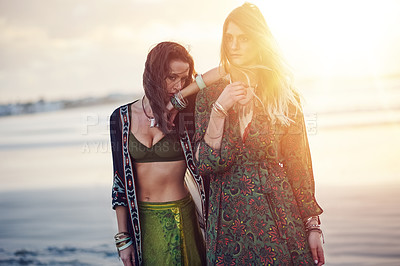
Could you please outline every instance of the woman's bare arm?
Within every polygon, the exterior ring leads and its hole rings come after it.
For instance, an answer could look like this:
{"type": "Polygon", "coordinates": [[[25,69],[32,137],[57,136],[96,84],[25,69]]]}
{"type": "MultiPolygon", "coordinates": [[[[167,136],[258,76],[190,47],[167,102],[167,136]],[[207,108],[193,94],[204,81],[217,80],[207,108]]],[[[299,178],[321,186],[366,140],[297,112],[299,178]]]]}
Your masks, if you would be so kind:
{"type": "MultiPolygon", "coordinates": [[[[227,75],[223,68],[224,67],[215,67],[202,75],[204,83],[207,85],[209,85],[217,81],[221,78],[227,75]]],[[[183,97],[185,98],[198,92],[200,89],[195,81],[194,81],[180,91],[183,97]]],[[[168,102],[167,106],[166,107],[169,112],[169,122],[172,126],[175,118],[178,112],[173,106],[171,102],[168,102]]]]}
{"type": "MultiPolygon", "coordinates": [[[[225,76],[226,74],[223,68],[224,67],[216,67],[206,72],[202,75],[203,79],[203,80],[207,86],[219,80],[220,78],[225,76]]],[[[196,93],[200,90],[196,82],[193,82],[180,91],[183,97],[187,97],[196,93]]]]}

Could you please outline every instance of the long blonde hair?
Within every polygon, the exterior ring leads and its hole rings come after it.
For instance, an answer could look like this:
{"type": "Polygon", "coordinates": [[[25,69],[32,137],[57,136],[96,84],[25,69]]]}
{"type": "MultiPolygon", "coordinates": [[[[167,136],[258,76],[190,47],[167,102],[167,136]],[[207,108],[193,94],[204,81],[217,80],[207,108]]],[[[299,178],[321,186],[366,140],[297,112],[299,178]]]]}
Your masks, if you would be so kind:
{"type": "Polygon", "coordinates": [[[280,54],[277,44],[262,14],[256,5],[245,3],[242,6],[238,7],[231,12],[226,19],[223,26],[223,34],[221,46],[221,65],[227,73],[234,71],[242,72],[247,78],[249,76],[245,73],[253,72],[257,74],[259,83],[258,84],[259,96],[264,107],[264,110],[274,123],[278,121],[286,125],[290,123],[289,112],[289,105],[296,106],[296,110],[300,108],[299,98],[299,94],[295,89],[292,83],[292,75],[288,66],[280,54]],[[254,41],[259,53],[259,59],[257,65],[245,66],[238,66],[228,60],[228,48],[225,39],[225,33],[230,22],[234,23],[254,41]]]}

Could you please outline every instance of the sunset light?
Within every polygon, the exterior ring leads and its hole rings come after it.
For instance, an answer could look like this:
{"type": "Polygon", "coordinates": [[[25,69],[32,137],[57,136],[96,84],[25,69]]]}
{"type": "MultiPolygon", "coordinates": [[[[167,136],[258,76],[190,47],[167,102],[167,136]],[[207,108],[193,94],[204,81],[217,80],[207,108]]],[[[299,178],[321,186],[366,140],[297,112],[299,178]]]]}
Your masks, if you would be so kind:
{"type": "MultiPolygon", "coordinates": [[[[203,221],[208,265],[264,265],[313,264],[308,249],[321,251],[320,230],[325,238],[324,259],[315,265],[334,265],[400,265],[400,163],[400,0],[63,0],[0,0],[0,264],[65,265],[128,265],[133,257],[140,258],[140,246],[150,257],[171,253],[175,259],[192,257],[203,242],[196,221],[203,221]],[[264,25],[259,25],[260,12],[244,2],[256,4],[278,44],[278,48],[272,47],[264,25]],[[213,69],[230,57],[229,76],[222,77],[213,69]],[[182,177],[191,180],[188,169],[197,177],[185,186],[182,177]],[[188,227],[186,216],[191,216],[190,227],[178,233],[175,229],[188,227]],[[189,85],[193,95],[185,87],[191,77],[198,81],[189,85]],[[165,118],[174,118],[175,127],[170,128],[165,118]],[[221,50],[224,22],[228,17],[223,46],[221,50]],[[198,232],[198,239],[187,237],[187,232],[198,232]],[[208,213],[197,218],[195,214],[208,209],[208,213]],[[203,81],[190,73],[203,74],[203,81]],[[195,188],[192,198],[186,188],[195,188]],[[196,212],[190,198],[198,202],[196,212]],[[160,243],[169,249],[157,250],[160,243]],[[218,256],[218,264],[209,259],[218,256]],[[269,71],[253,71],[259,67],[269,71]],[[181,205],[189,208],[181,213],[181,205]],[[117,216],[111,208],[119,209],[117,216]]],[[[163,258],[160,263],[143,263],[147,265],[166,264],[163,258]]]]}
{"type": "Polygon", "coordinates": [[[400,22],[399,14],[400,6],[400,1],[285,1],[281,2],[261,1],[254,1],[266,15],[266,19],[285,52],[293,63],[303,72],[302,67],[310,68],[305,75],[320,76],[357,76],[384,75],[400,73],[398,61],[392,55],[397,54],[400,41],[400,32],[398,26],[400,22]]]}

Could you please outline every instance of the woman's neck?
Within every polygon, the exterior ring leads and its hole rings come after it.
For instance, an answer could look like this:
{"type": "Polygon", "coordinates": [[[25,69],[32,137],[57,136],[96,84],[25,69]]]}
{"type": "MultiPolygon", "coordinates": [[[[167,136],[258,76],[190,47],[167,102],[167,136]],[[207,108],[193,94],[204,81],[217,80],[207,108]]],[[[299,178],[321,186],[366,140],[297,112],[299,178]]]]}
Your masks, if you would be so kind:
{"type": "Polygon", "coordinates": [[[146,115],[147,116],[153,117],[153,113],[151,108],[150,103],[147,97],[145,95],[142,99],[143,103],[142,102],[142,107],[143,111],[146,115]]]}

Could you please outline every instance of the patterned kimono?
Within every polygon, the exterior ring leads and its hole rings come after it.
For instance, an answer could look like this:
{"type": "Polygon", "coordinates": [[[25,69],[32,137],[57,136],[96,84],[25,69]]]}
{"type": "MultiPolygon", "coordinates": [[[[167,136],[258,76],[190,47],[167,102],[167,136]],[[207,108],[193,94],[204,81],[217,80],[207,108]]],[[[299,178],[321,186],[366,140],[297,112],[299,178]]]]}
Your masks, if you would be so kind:
{"type": "MultiPolygon", "coordinates": [[[[130,215],[128,223],[129,230],[133,237],[133,245],[136,252],[135,257],[136,265],[143,265],[142,246],[142,238],[138,207],[138,203],[136,195],[135,182],[135,170],[128,149],[130,126],[130,116],[128,107],[131,103],[115,109],[110,118],[110,132],[114,172],[112,195],[112,206],[115,210],[115,206],[128,206],[130,215]]],[[[188,130],[184,127],[179,134],[181,146],[184,153],[189,174],[185,175],[185,180],[194,200],[197,206],[198,220],[201,227],[205,222],[205,216],[204,212],[205,196],[202,179],[197,173],[193,160],[191,143],[189,137],[188,130]]],[[[187,113],[183,113],[187,118],[191,118],[187,113]]],[[[179,114],[177,119],[184,119],[179,114]]],[[[191,123],[186,120],[186,124],[191,123]]]]}
{"type": "Polygon", "coordinates": [[[315,200],[314,193],[314,183],[311,160],[303,115],[301,111],[291,108],[290,117],[293,121],[289,126],[271,123],[259,103],[255,104],[253,117],[242,138],[240,133],[238,116],[234,109],[229,110],[225,123],[224,131],[220,150],[215,150],[205,143],[203,139],[208,125],[212,106],[228,82],[222,79],[198,94],[196,102],[195,125],[195,148],[199,149],[198,169],[199,173],[209,185],[209,196],[206,236],[207,261],[209,265],[314,265],[303,222],[304,218],[321,214],[322,210],[315,200]]]}

